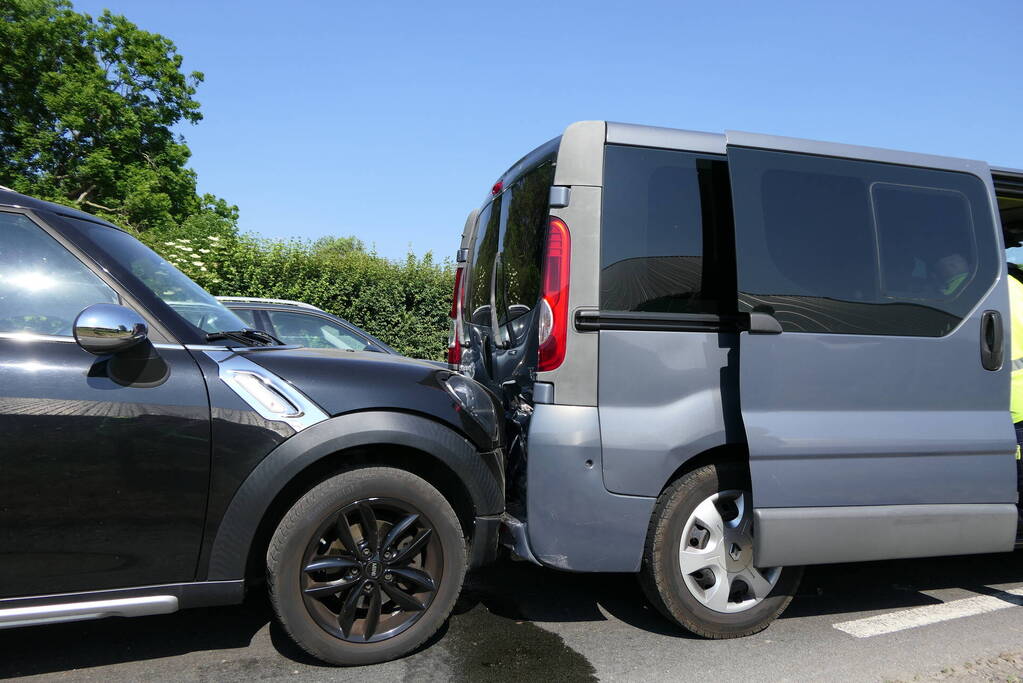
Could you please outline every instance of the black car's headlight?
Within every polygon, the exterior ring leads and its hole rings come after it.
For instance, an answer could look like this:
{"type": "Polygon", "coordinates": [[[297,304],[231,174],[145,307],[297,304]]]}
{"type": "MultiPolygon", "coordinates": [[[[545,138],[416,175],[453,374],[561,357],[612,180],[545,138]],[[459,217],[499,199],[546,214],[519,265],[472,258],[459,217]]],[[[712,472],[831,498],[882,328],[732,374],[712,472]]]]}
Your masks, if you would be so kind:
{"type": "Polygon", "coordinates": [[[494,402],[485,388],[474,380],[458,374],[450,374],[441,381],[448,392],[462,409],[479,424],[486,434],[496,440],[498,436],[498,417],[494,402]]]}

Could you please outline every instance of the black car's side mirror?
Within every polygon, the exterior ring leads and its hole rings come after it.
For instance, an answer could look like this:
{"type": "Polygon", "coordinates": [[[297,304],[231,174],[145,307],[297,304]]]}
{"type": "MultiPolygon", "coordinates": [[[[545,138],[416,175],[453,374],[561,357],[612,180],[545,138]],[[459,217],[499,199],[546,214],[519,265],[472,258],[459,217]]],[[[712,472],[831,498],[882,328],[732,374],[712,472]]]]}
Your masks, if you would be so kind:
{"type": "Polygon", "coordinates": [[[73,325],[73,334],[76,341],[83,349],[95,355],[117,354],[135,346],[148,338],[148,328],[146,323],[137,312],[124,306],[113,304],[102,303],[92,305],[83,310],[76,318],[73,325]]]}

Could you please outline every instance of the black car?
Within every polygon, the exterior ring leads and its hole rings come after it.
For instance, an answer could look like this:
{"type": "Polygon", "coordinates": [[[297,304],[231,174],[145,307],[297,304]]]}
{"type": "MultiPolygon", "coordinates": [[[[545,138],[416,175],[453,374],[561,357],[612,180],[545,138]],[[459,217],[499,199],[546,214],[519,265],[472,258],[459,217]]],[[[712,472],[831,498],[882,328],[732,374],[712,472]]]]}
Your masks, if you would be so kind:
{"type": "Polygon", "coordinates": [[[0,627],[172,612],[178,608],[239,603],[247,588],[265,577],[276,613],[287,632],[309,653],[330,663],[358,664],[387,660],[412,650],[438,630],[454,604],[466,569],[492,559],[504,501],[503,454],[494,399],[480,384],[435,366],[391,354],[294,347],[255,330],[130,234],[84,213],[0,189],[0,430],[6,439],[0,455],[0,627]]]}

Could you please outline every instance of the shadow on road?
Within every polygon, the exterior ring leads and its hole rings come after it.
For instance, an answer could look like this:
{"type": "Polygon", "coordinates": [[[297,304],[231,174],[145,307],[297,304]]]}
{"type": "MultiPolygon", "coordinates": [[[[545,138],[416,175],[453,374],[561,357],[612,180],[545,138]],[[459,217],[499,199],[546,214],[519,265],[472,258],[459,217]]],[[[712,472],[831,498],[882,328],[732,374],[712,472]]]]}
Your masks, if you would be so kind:
{"type": "MultiPolygon", "coordinates": [[[[541,677],[559,670],[565,679],[588,680],[593,669],[554,634],[530,623],[607,621],[606,613],[632,627],[665,636],[690,637],[649,606],[633,574],[573,574],[505,561],[470,576],[451,619],[442,631],[410,657],[410,662],[440,658],[473,680],[493,680],[512,669],[521,674],[525,666],[541,677]]],[[[269,625],[271,646],[292,665],[321,666],[294,646],[272,619],[272,612],[262,592],[255,592],[243,606],[190,610],[170,615],[132,619],[112,619],[0,631],[0,677],[32,675],[165,658],[191,653],[249,648],[256,634],[269,625]]],[[[939,602],[920,591],[954,588],[990,594],[984,586],[1023,581],[1023,552],[1010,554],[808,567],[801,589],[782,619],[915,607],[939,602]]]]}
{"type": "MultiPolygon", "coordinates": [[[[1007,554],[921,559],[808,567],[795,598],[781,618],[792,618],[908,608],[941,602],[921,592],[953,588],[984,594],[992,593],[985,586],[1023,581],[1023,552],[1007,554]]],[[[684,638],[693,637],[669,621],[648,603],[633,574],[577,574],[553,571],[520,563],[504,563],[480,572],[468,582],[463,593],[463,601],[479,601],[494,613],[508,618],[544,622],[605,621],[602,610],[626,624],[645,631],[684,638]]]]}

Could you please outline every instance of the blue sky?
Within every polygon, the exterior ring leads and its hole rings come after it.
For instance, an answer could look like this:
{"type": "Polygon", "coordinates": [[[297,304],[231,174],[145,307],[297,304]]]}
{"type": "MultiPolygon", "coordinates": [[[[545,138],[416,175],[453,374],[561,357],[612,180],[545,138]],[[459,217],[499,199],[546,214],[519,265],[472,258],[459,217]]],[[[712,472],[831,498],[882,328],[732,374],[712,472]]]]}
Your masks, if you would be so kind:
{"type": "Polygon", "coordinates": [[[188,69],[203,71],[207,77],[198,94],[205,120],[183,129],[202,188],[240,206],[242,229],[275,238],[354,234],[390,258],[432,250],[438,258],[454,254],[465,217],[506,167],[577,119],[604,119],[709,131],[744,130],[981,159],[996,165],[1023,167],[1023,78],[1022,1],[966,0],[820,2],[438,2],[299,2],[183,0],[75,0],[76,9],[96,15],[105,7],[175,41],[188,69]]]}

